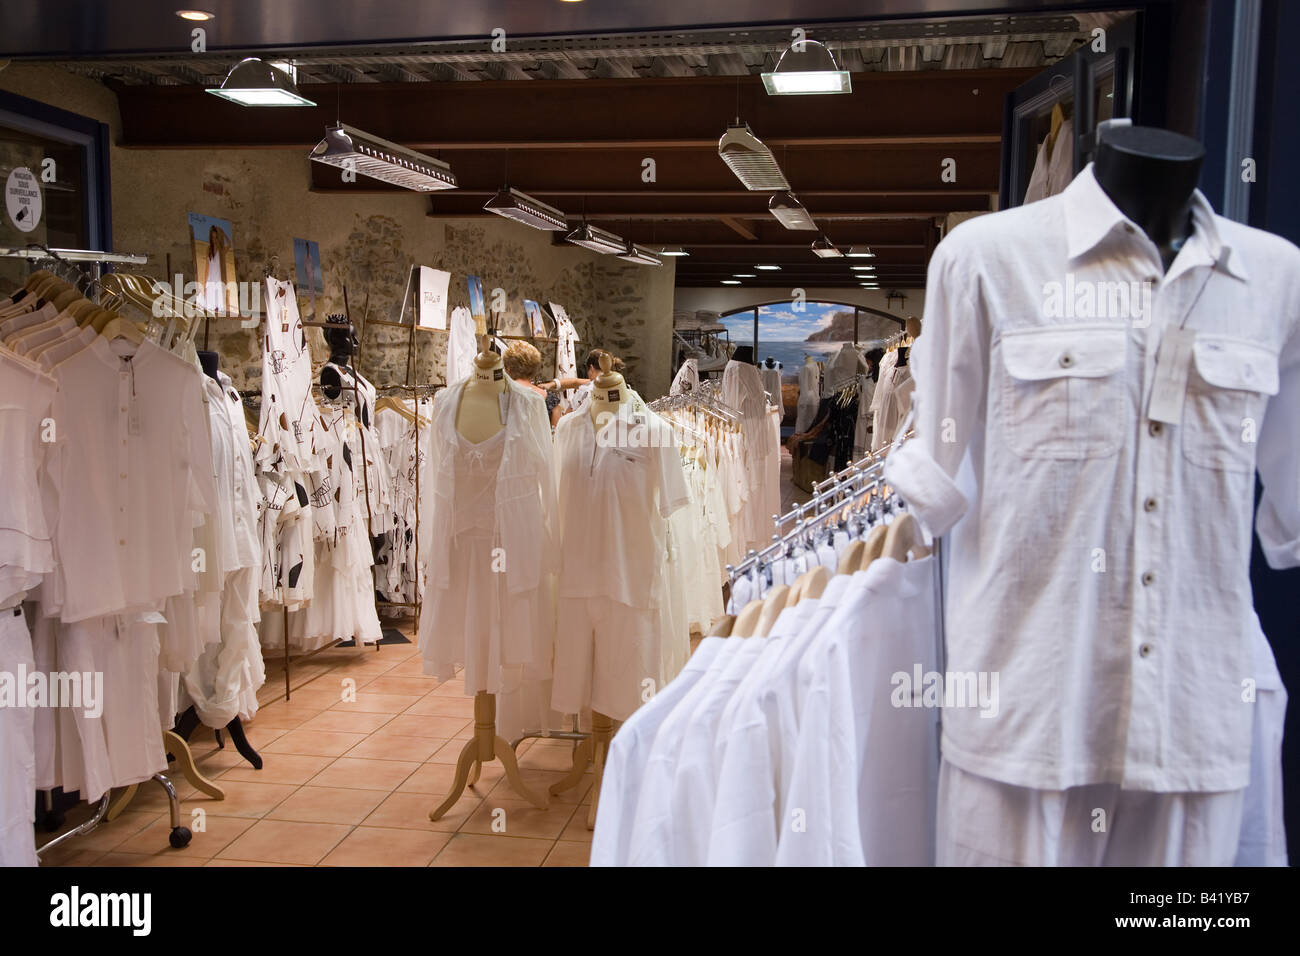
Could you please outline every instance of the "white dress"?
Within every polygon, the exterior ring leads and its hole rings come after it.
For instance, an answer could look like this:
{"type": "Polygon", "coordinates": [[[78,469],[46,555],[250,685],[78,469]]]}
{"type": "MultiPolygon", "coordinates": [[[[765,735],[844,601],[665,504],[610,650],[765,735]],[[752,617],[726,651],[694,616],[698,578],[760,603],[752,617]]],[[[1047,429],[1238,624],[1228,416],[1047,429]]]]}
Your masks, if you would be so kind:
{"type": "Polygon", "coordinates": [[[797,405],[797,416],[795,426],[795,433],[803,433],[810,427],[815,417],[820,401],[819,370],[814,362],[805,362],[799,369],[799,395],[797,405]]]}

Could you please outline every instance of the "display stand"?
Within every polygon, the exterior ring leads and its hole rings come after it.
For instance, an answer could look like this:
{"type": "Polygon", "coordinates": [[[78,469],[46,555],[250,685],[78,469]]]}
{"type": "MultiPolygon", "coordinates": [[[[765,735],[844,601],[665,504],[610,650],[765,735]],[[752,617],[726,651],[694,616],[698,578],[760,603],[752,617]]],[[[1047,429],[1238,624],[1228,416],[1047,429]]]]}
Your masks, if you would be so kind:
{"type": "Polygon", "coordinates": [[[563,779],[551,785],[548,792],[553,796],[578,786],[585,774],[588,763],[592,763],[594,776],[592,799],[587,815],[586,825],[588,829],[594,829],[605,763],[614,733],[614,720],[606,715],[592,711],[592,729],[590,735],[584,735],[574,750],[572,767],[563,779]]]}

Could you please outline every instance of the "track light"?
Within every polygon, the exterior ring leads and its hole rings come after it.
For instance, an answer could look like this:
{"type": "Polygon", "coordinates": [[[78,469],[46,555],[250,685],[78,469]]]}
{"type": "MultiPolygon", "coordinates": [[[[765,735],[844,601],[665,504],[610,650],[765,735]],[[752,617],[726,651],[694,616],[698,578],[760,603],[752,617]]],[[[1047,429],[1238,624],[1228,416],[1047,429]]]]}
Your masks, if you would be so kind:
{"type": "Polygon", "coordinates": [[[501,190],[483,206],[485,210],[516,221],[537,229],[551,231],[568,230],[567,222],[563,212],[520,191],[506,187],[501,190]]]}
{"type": "Polygon", "coordinates": [[[428,192],[457,188],[457,179],[446,163],[343,124],[338,124],[327,129],[324,139],[311,151],[310,158],[314,161],[362,174],[374,179],[420,192],[428,192]]]}

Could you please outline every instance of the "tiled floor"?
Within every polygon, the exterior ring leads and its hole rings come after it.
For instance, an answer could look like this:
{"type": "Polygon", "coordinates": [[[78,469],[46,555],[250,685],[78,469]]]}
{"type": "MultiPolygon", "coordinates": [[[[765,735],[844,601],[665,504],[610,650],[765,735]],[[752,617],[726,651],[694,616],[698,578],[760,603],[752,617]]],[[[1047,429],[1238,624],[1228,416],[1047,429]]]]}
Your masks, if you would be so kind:
{"type": "MultiPolygon", "coordinates": [[[[226,791],[225,800],[210,800],[174,773],[185,822],[195,832],[188,848],[170,849],[167,804],[160,786],[146,783],[123,815],[54,851],[44,865],[141,866],[339,865],[354,866],[586,866],[592,837],[585,823],[591,785],[590,770],[580,787],[552,798],[545,812],[529,806],[507,786],[500,763],[485,764],[479,781],[439,822],[427,818],[451,787],[458,753],[473,729],[473,705],[458,679],[442,683],[423,675],[415,643],[384,645],[379,650],[331,649],[292,669],[294,687],[311,680],[283,701],[283,676],[269,664],[265,698],[282,697],[265,705],[246,727],[250,741],[263,757],[264,769],[255,771],[229,744],[218,750],[211,730],[198,730],[191,741],[200,769],[226,791]],[[342,702],[344,679],[356,680],[356,702],[342,702]]],[[[527,740],[518,751],[525,781],[542,793],[571,765],[571,743],[554,740],[527,740]]],[[[73,824],[90,815],[84,803],[68,819],[73,824]]]]}

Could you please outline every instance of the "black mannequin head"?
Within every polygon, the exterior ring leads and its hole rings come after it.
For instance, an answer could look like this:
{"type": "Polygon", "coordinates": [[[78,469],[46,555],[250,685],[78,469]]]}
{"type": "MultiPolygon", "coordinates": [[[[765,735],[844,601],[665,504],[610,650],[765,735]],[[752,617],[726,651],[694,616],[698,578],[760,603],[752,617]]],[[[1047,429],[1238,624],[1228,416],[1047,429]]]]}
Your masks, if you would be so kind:
{"type": "Polygon", "coordinates": [[[214,380],[218,380],[219,360],[219,354],[214,351],[198,351],[197,354],[204,373],[206,375],[214,380]]]}
{"type": "Polygon", "coordinates": [[[348,365],[352,356],[356,354],[359,344],[355,329],[343,316],[330,315],[328,321],[332,324],[324,329],[324,337],[331,350],[330,361],[337,364],[348,365]]]}
{"type": "Polygon", "coordinates": [[[1157,128],[1136,126],[1118,126],[1103,130],[1096,152],[1094,173],[1100,186],[1123,213],[1143,229],[1160,250],[1166,270],[1183,242],[1193,231],[1190,216],[1191,202],[1200,174],[1205,152],[1201,144],[1186,136],[1157,128]]]}

